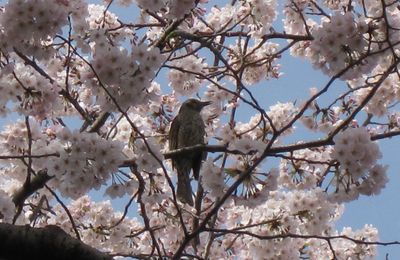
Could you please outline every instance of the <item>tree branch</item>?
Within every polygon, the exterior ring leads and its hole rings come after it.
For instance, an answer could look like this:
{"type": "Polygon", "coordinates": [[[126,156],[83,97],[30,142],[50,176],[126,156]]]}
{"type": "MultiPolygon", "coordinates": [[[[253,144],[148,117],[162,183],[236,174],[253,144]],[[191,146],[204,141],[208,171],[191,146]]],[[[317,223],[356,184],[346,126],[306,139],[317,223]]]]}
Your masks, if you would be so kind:
{"type": "Polygon", "coordinates": [[[72,237],[60,228],[57,226],[52,225],[41,228],[33,228],[27,225],[25,226],[17,226],[5,223],[0,223],[0,236],[3,240],[0,244],[0,258],[5,259],[14,259],[18,260],[27,259],[50,259],[67,260],[71,259],[80,260],[109,260],[113,259],[112,257],[91,247],[72,237]]]}

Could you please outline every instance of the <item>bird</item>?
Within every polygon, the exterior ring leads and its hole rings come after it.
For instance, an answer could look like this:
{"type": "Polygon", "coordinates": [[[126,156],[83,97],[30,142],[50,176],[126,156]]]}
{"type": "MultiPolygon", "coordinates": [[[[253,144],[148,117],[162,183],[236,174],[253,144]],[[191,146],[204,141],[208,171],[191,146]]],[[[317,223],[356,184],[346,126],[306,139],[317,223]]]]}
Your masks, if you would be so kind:
{"type": "MultiPolygon", "coordinates": [[[[174,150],[186,147],[189,147],[205,143],[205,125],[200,113],[203,108],[212,103],[209,101],[202,101],[192,98],[187,100],[182,104],[176,117],[172,121],[168,137],[169,141],[169,149],[174,150]]],[[[204,160],[207,155],[205,151],[194,151],[172,157],[172,168],[177,170],[177,198],[182,202],[193,206],[192,191],[190,180],[190,171],[193,170],[194,179],[198,180],[202,161],[204,160]]]]}

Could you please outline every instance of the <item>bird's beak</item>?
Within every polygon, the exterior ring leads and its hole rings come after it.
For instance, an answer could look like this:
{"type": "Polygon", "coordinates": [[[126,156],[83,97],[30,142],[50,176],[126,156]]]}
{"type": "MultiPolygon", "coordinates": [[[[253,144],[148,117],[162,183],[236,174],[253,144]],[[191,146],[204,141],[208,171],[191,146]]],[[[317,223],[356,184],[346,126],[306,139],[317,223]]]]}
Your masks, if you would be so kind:
{"type": "Polygon", "coordinates": [[[211,104],[213,102],[209,101],[201,101],[201,106],[202,108],[211,104]]]}

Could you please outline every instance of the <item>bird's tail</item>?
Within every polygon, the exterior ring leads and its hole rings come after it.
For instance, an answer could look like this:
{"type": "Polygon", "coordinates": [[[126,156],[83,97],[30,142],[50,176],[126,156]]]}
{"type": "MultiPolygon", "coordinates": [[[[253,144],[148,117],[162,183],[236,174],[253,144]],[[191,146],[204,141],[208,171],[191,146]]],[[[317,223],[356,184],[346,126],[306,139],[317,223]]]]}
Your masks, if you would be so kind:
{"type": "Polygon", "coordinates": [[[178,175],[177,192],[177,196],[180,201],[184,203],[186,203],[192,206],[193,206],[192,190],[190,182],[189,171],[178,171],[178,175]]]}

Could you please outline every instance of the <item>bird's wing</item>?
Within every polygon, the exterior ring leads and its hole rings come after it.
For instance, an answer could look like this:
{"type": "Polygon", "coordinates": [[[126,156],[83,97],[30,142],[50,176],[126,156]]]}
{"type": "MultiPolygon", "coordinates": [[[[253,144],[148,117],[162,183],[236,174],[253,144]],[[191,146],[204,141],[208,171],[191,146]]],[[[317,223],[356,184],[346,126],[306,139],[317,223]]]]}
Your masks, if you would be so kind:
{"type": "MultiPolygon", "coordinates": [[[[198,180],[201,166],[203,161],[205,160],[207,156],[207,152],[198,152],[194,154],[194,157],[192,163],[193,175],[196,180],[198,180]]],[[[204,139],[206,134],[205,127],[203,120],[199,121],[198,120],[198,125],[196,129],[197,129],[199,138],[197,141],[198,144],[206,144],[204,139]]]]}
{"type": "MultiPolygon", "coordinates": [[[[175,117],[172,122],[171,125],[169,133],[169,148],[170,150],[174,150],[178,148],[178,140],[179,130],[180,126],[179,121],[177,117],[175,117]]],[[[172,167],[175,168],[174,161],[173,159],[172,162],[172,167]]]]}

